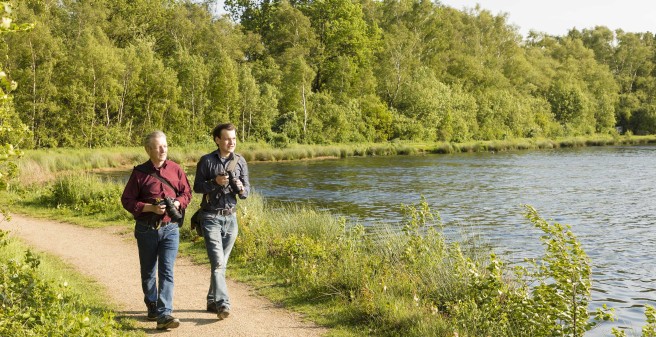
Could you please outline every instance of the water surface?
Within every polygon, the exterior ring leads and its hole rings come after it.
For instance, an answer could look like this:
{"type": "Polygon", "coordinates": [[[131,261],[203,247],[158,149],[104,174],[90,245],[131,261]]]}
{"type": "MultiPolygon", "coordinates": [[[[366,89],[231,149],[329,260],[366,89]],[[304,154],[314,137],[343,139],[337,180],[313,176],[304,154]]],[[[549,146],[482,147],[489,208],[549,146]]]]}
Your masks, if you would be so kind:
{"type": "Polygon", "coordinates": [[[467,228],[467,232],[480,234],[509,261],[519,261],[542,253],[538,232],[522,217],[524,204],[533,205],[544,218],[570,225],[593,261],[593,309],[603,303],[616,308],[619,322],[604,324],[587,335],[592,336],[609,335],[610,326],[633,327],[635,335],[640,335],[640,328],[644,323],[644,304],[656,305],[656,257],[654,225],[656,221],[656,169],[656,146],[615,146],[518,152],[350,158],[335,160],[249,164],[252,186],[267,198],[286,201],[307,202],[336,214],[347,216],[371,226],[381,222],[398,223],[401,219],[400,204],[416,204],[423,194],[433,210],[440,213],[448,228],[459,224],[467,228]]]}

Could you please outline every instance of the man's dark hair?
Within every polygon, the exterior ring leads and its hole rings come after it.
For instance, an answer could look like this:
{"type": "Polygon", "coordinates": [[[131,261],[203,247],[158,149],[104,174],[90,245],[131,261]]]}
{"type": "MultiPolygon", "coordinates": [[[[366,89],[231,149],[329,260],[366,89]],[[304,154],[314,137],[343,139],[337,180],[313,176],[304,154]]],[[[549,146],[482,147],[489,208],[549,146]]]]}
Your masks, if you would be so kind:
{"type": "Polygon", "coordinates": [[[224,123],[216,126],[213,130],[212,135],[213,135],[213,139],[218,138],[216,137],[221,138],[221,134],[222,130],[236,130],[236,128],[234,124],[230,123],[224,123]]]}

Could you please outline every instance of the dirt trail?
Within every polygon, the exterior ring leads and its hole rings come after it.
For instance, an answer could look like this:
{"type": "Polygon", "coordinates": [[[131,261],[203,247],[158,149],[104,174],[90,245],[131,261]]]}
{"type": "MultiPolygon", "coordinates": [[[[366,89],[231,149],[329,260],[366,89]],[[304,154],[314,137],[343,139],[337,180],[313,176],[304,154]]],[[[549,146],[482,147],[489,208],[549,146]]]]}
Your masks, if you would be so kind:
{"type": "Polygon", "coordinates": [[[0,229],[7,230],[36,249],[56,255],[77,268],[82,273],[88,275],[96,280],[107,289],[109,294],[113,294],[112,302],[116,303],[120,309],[118,315],[134,318],[147,334],[164,334],[174,336],[247,336],[322,336],[326,330],[313,324],[303,321],[301,316],[278,307],[265,299],[256,295],[252,289],[245,285],[228,280],[228,284],[232,305],[231,316],[225,320],[219,321],[214,314],[205,311],[205,300],[209,279],[209,265],[195,265],[187,258],[179,256],[176,262],[175,273],[174,315],[181,320],[181,327],[164,332],[155,329],[155,323],[145,320],[145,306],[142,301],[143,296],[140,285],[137,247],[132,232],[122,228],[112,228],[92,229],[44,219],[34,219],[18,215],[12,215],[12,222],[0,221],[0,229]]]}

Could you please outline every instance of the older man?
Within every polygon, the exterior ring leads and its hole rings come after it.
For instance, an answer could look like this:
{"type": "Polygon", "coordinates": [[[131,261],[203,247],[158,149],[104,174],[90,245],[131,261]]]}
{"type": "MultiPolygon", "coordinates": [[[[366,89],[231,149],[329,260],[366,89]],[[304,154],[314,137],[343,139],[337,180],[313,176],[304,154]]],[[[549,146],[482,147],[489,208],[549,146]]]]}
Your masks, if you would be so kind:
{"type": "Polygon", "coordinates": [[[163,330],[178,327],[181,321],[173,316],[174,263],[177,256],[179,241],[180,212],[186,208],[191,199],[191,189],[186,175],[179,165],[167,159],[168,149],[166,135],[158,130],[147,135],[144,140],[144,147],[149,156],[149,160],[135,167],[125,187],[121,200],[124,208],[131,213],[136,221],[134,233],[138,247],[141,273],[141,280],[148,320],[157,320],[157,329],[163,330]]]}

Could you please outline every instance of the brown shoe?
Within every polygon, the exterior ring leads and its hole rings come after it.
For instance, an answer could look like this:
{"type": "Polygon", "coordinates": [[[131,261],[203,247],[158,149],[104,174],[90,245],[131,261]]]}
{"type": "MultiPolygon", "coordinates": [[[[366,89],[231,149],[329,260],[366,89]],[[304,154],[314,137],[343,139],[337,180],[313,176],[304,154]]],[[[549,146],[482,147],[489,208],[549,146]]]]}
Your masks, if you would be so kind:
{"type": "Polygon", "coordinates": [[[216,313],[218,312],[216,303],[214,302],[210,303],[208,303],[207,306],[206,311],[214,313],[216,313]]]}

